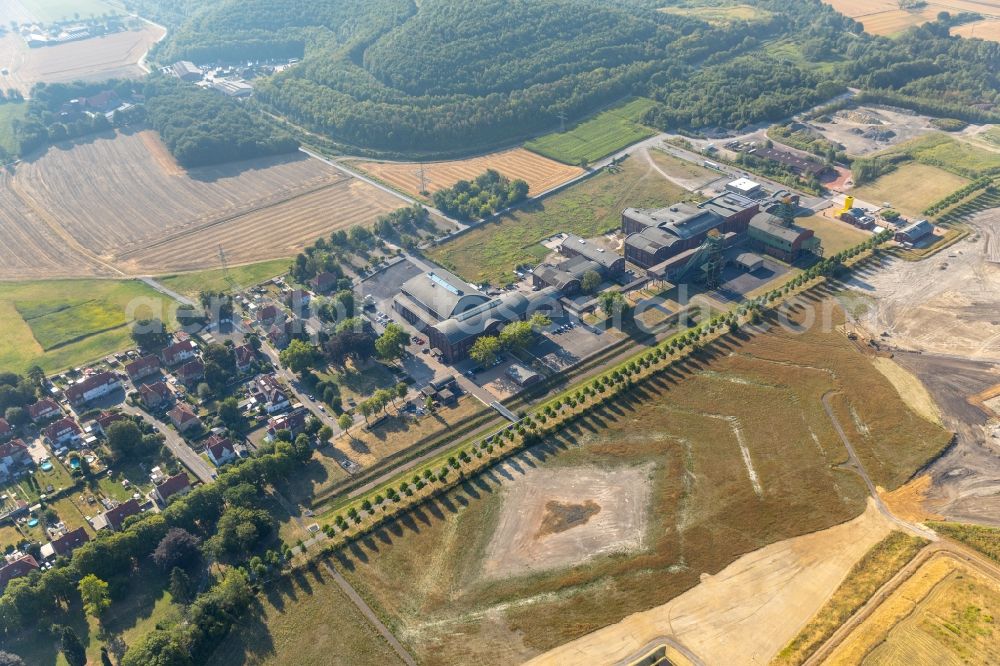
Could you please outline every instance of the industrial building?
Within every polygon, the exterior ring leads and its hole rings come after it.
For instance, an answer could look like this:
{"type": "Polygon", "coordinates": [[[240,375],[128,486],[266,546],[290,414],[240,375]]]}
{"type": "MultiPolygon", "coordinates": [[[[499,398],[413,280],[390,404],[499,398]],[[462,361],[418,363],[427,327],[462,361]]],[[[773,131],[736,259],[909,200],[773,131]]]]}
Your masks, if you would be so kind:
{"type": "Polygon", "coordinates": [[[170,72],[178,78],[184,81],[193,82],[200,81],[203,77],[202,70],[189,61],[179,61],[170,66],[170,72]]]}
{"type": "Polygon", "coordinates": [[[602,281],[608,277],[608,270],[606,266],[578,255],[557,264],[544,263],[536,266],[532,273],[532,282],[534,287],[539,288],[550,286],[556,288],[565,296],[573,296],[581,292],[583,277],[590,272],[594,272],[601,276],[602,281]]]}
{"type": "Polygon", "coordinates": [[[478,338],[490,335],[497,335],[505,325],[514,321],[525,320],[537,312],[548,315],[555,308],[560,294],[559,290],[552,286],[527,294],[515,291],[504,294],[470,309],[464,309],[447,319],[428,327],[426,331],[430,345],[440,351],[445,362],[453,363],[466,358],[471,347],[478,338]]]}
{"type": "Polygon", "coordinates": [[[437,323],[450,319],[480,306],[490,301],[489,297],[476,288],[449,272],[441,269],[422,273],[404,282],[400,289],[401,293],[394,298],[393,307],[408,322],[421,331],[437,323]]]}
{"type": "Polygon", "coordinates": [[[608,252],[603,248],[588,242],[584,239],[574,234],[566,234],[557,249],[562,255],[570,258],[577,257],[582,257],[603,267],[608,277],[613,277],[623,274],[625,270],[625,260],[615,252],[608,252]]]}
{"type": "Polygon", "coordinates": [[[821,253],[821,240],[815,236],[813,231],[797,226],[789,220],[784,220],[770,213],[759,213],[750,220],[748,231],[748,238],[751,246],[784,261],[790,262],[794,261],[804,252],[812,252],[817,255],[821,253]]]}

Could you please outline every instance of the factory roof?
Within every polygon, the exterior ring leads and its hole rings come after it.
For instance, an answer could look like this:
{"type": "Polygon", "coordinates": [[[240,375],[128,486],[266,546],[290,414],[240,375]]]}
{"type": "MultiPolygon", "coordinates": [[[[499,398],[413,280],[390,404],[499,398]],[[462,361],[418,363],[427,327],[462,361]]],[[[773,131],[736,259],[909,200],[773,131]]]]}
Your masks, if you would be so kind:
{"type": "Polygon", "coordinates": [[[482,305],[436,324],[434,328],[451,343],[479,335],[498,324],[505,324],[515,320],[521,319],[547,301],[554,302],[559,296],[559,290],[550,286],[535,292],[527,294],[519,292],[508,292],[482,305]]]}
{"type": "Polygon", "coordinates": [[[569,249],[575,253],[583,256],[590,260],[610,269],[622,257],[615,252],[609,252],[597,245],[588,242],[584,239],[574,234],[567,234],[560,246],[569,249]]]}
{"type": "Polygon", "coordinates": [[[629,218],[649,227],[658,227],[669,231],[679,238],[686,239],[694,237],[720,225],[724,222],[723,218],[714,211],[696,207],[690,204],[682,202],[665,208],[657,209],[638,209],[632,208],[626,209],[625,213],[629,218]]]}
{"type": "Polygon", "coordinates": [[[781,219],[768,213],[759,213],[751,219],[749,224],[751,228],[762,231],[770,235],[792,243],[799,239],[806,231],[799,227],[793,225],[789,226],[784,225],[781,219]]]}
{"type": "Polygon", "coordinates": [[[411,301],[435,315],[439,319],[444,320],[488,302],[487,296],[450,272],[438,268],[433,271],[422,273],[408,280],[401,286],[401,290],[411,301]]]}

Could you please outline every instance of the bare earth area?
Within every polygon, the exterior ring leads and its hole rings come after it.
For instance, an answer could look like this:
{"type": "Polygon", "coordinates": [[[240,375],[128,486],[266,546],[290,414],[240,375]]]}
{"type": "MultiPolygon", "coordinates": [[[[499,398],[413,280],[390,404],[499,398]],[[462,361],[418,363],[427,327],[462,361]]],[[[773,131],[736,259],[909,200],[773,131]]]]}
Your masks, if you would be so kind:
{"type": "Polygon", "coordinates": [[[512,180],[521,178],[528,183],[530,195],[534,196],[568,181],[583,173],[583,169],[563,164],[521,148],[504,151],[461,160],[419,163],[413,162],[355,162],[353,166],[366,172],[378,179],[414,197],[421,197],[421,168],[423,173],[423,183],[428,193],[432,194],[437,191],[451,186],[460,179],[472,180],[491,168],[512,180]]]}
{"type": "Polygon", "coordinates": [[[43,81],[47,83],[67,82],[77,80],[93,81],[115,78],[138,78],[146,73],[137,65],[143,56],[165,33],[162,28],[147,23],[141,30],[120,32],[115,34],[41,48],[29,49],[20,36],[10,33],[0,39],[0,65],[9,68],[9,75],[0,79],[4,88],[16,88],[27,95],[34,84],[43,81]]]}
{"type": "Polygon", "coordinates": [[[11,246],[1,243],[0,260],[0,279],[105,274],[119,270],[127,274],[148,274],[197,269],[216,265],[220,243],[233,264],[290,256],[318,237],[357,224],[365,225],[402,204],[398,198],[304,155],[294,154],[186,170],[178,166],[152,131],[125,134],[105,134],[50,149],[19,164],[13,177],[4,176],[6,186],[0,196],[11,201],[0,210],[0,237],[30,239],[11,246]],[[64,242],[47,242],[55,236],[64,242]]]}
{"type": "Polygon", "coordinates": [[[483,576],[489,578],[501,578],[580,564],[597,556],[642,549],[648,516],[651,467],[612,469],[588,468],[533,469],[505,489],[506,497],[498,526],[487,548],[483,564],[483,576]]]}
{"type": "Polygon", "coordinates": [[[870,500],[866,512],[851,521],[828,529],[775,543],[743,556],[714,576],[704,574],[700,584],[664,605],[628,616],[623,620],[552,650],[528,662],[535,666],[563,664],[611,664],[636,655],[645,645],[663,638],[671,638],[692,652],[705,664],[766,664],[798,631],[836,589],[855,562],[872,546],[889,533],[891,526],[870,500]]]}

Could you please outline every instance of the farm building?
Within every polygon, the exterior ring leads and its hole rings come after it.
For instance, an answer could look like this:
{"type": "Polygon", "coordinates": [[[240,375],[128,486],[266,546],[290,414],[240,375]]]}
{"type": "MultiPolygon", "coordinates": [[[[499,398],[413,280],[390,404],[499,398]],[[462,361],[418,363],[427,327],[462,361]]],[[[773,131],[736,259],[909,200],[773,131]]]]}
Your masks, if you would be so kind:
{"type": "Polygon", "coordinates": [[[566,257],[582,257],[604,267],[607,277],[615,277],[625,272],[625,259],[613,252],[608,252],[603,248],[588,242],[584,239],[574,234],[566,234],[559,246],[559,252],[566,257]]]}
{"type": "Polygon", "coordinates": [[[179,61],[170,66],[170,72],[179,79],[190,82],[200,81],[203,77],[202,70],[189,61],[179,61]]]}
{"type": "Polygon", "coordinates": [[[536,312],[548,313],[552,311],[560,295],[559,291],[553,287],[548,287],[528,294],[517,292],[508,292],[476,307],[462,312],[453,317],[429,327],[427,331],[430,345],[440,351],[447,362],[452,363],[465,358],[475,341],[482,336],[498,334],[504,325],[514,321],[526,319],[536,312]]]}
{"type": "Polygon", "coordinates": [[[751,246],[756,248],[785,261],[794,261],[804,252],[820,252],[821,240],[815,236],[813,231],[795,225],[769,213],[759,213],[750,220],[748,235],[751,246]]]}
{"type": "Polygon", "coordinates": [[[894,237],[896,241],[907,243],[916,243],[934,233],[935,229],[934,225],[927,220],[920,220],[896,232],[894,237]]]}
{"type": "Polygon", "coordinates": [[[404,282],[393,302],[394,309],[402,315],[404,319],[421,330],[476,308],[488,302],[489,298],[479,290],[448,271],[437,269],[430,272],[422,273],[404,282]]]}

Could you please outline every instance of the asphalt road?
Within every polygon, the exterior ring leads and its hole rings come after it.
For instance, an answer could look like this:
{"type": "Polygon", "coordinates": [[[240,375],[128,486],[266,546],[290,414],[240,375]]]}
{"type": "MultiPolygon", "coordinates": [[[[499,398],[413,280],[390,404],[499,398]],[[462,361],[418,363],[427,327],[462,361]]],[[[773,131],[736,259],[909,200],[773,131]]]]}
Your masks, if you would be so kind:
{"type": "Polygon", "coordinates": [[[123,401],[121,405],[122,410],[129,414],[138,416],[159,429],[159,433],[165,437],[165,444],[172,453],[181,461],[183,465],[203,483],[211,483],[214,479],[215,472],[214,468],[197,454],[171,426],[140,409],[123,401]]]}

